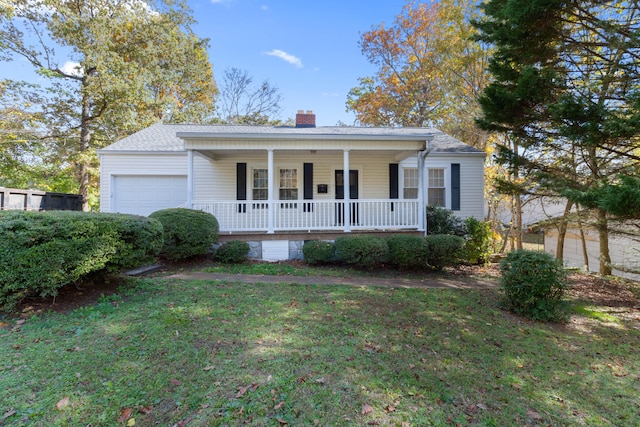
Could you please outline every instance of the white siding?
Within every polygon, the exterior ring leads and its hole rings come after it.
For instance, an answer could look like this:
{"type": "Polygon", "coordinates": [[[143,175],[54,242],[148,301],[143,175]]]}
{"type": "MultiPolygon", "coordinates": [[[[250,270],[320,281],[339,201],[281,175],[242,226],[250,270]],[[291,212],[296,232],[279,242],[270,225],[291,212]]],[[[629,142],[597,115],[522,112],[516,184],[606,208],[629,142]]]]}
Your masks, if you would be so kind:
{"type": "Polygon", "coordinates": [[[187,169],[187,158],[186,153],[100,153],[100,208],[102,212],[112,212],[111,200],[113,196],[111,187],[114,176],[122,175],[133,176],[137,175],[144,176],[164,175],[169,176],[175,176],[186,175],[187,169]]]}
{"type": "MultiPolygon", "coordinates": [[[[267,157],[266,150],[263,155],[255,153],[213,161],[196,156],[194,163],[194,200],[218,201],[227,200],[236,200],[236,163],[247,163],[247,182],[250,183],[251,167],[267,167],[267,157]]],[[[317,153],[313,155],[283,153],[275,151],[274,156],[275,168],[285,167],[298,169],[300,195],[302,199],[302,185],[303,163],[313,163],[314,200],[333,199],[335,195],[335,170],[343,170],[343,160],[342,153],[336,154],[317,153]],[[328,190],[327,194],[317,194],[317,184],[328,184],[328,190]]],[[[396,162],[391,154],[352,152],[350,156],[350,169],[359,171],[359,199],[387,199],[389,195],[389,185],[388,164],[396,162]]]]}
{"type": "MultiPolygon", "coordinates": [[[[454,211],[455,215],[463,219],[472,216],[479,220],[484,220],[484,157],[476,155],[466,156],[460,154],[456,155],[435,155],[433,154],[426,157],[425,162],[425,168],[444,168],[446,180],[446,208],[451,209],[451,164],[455,163],[460,164],[460,179],[461,183],[460,210],[454,211]]],[[[417,167],[417,159],[415,156],[406,159],[399,163],[401,168],[413,168],[417,167]]]]}

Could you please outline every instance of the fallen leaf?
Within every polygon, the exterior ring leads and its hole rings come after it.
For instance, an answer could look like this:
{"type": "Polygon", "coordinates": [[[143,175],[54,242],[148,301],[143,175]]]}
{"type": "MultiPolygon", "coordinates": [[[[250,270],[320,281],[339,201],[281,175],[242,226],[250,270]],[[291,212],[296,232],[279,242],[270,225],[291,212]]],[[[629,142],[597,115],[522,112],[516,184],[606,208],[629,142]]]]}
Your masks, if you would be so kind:
{"type": "Polygon", "coordinates": [[[153,410],[154,409],[153,406],[140,406],[137,408],[140,413],[146,414],[150,414],[153,410]]]}
{"type": "MultiPolygon", "coordinates": [[[[243,396],[252,386],[253,385],[249,385],[245,387],[239,387],[238,392],[236,395],[236,398],[239,398],[243,396]]],[[[254,389],[255,391],[255,388],[254,389]]]]}
{"type": "Polygon", "coordinates": [[[176,379],[170,379],[170,383],[175,386],[179,386],[183,383],[182,382],[176,379]]]}
{"type": "Polygon", "coordinates": [[[59,411],[60,411],[69,406],[70,402],[70,398],[67,396],[58,401],[55,408],[59,411]]]}
{"type": "Polygon", "coordinates": [[[208,366],[202,369],[205,371],[213,370],[215,367],[211,365],[209,366],[208,366]]]}
{"type": "Polygon", "coordinates": [[[135,418],[131,418],[131,420],[130,418],[126,424],[127,427],[131,427],[135,426],[136,422],[135,423],[135,418]]]}
{"type": "Polygon", "coordinates": [[[315,380],[315,382],[319,384],[325,384],[325,382],[326,382],[324,377],[322,377],[315,380]]]}
{"type": "Polygon", "coordinates": [[[485,405],[481,403],[477,404],[476,406],[479,408],[485,411],[488,410],[488,407],[485,405]]]}
{"type": "Polygon", "coordinates": [[[401,427],[410,427],[410,426],[409,422],[404,421],[401,423],[401,427]]]}
{"type": "Polygon", "coordinates": [[[387,405],[385,408],[385,410],[387,413],[394,412],[396,409],[396,407],[392,405],[387,405]]]}
{"type": "Polygon", "coordinates": [[[520,385],[515,383],[511,383],[511,386],[515,389],[519,391],[521,390],[521,386],[520,385]]]}
{"type": "Polygon", "coordinates": [[[361,415],[366,415],[372,412],[373,412],[374,408],[371,406],[367,404],[363,404],[361,413],[363,414],[361,415]]]}
{"type": "Polygon", "coordinates": [[[542,418],[542,417],[537,411],[530,409],[526,412],[527,417],[532,419],[535,420],[541,420],[542,418]]]}
{"type": "Polygon", "coordinates": [[[282,408],[283,405],[284,407],[285,402],[283,401],[274,406],[273,410],[278,410],[282,408]]]}
{"type": "Polygon", "coordinates": [[[282,419],[278,418],[276,418],[277,420],[280,424],[281,425],[288,425],[288,422],[282,419]]]}
{"type": "Polygon", "coordinates": [[[7,419],[12,416],[16,414],[17,412],[12,408],[3,415],[0,419],[0,423],[2,423],[7,419]]]}
{"type": "Polygon", "coordinates": [[[123,423],[131,418],[133,411],[133,409],[131,408],[123,408],[121,411],[120,417],[118,418],[118,422],[123,423]]]}

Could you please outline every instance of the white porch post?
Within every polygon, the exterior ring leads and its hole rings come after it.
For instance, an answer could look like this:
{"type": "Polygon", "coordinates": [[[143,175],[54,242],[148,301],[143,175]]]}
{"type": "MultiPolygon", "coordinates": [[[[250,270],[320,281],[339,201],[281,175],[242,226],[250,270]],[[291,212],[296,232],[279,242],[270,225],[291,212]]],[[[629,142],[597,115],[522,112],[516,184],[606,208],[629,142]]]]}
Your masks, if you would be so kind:
{"type": "Polygon", "coordinates": [[[193,150],[189,149],[187,151],[187,205],[186,203],[187,208],[192,209],[193,207],[194,180],[194,159],[193,150]]]}
{"type": "Polygon", "coordinates": [[[418,177],[419,181],[418,196],[418,231],[424,231],[426,236],[427,231],[426,228],[426,205],[425,201],[426,199],[425,194],[426,190],[425,179],[426,174],[425,167],[425,158],[429,152],[427,150],[418,152],[418,177]]]}
{"type": "Polygon", "coordinates": [[[267,215],[267,234],[274,234],[274,211],[275,207],[274,198],[274,153],[273,149],[267,149],[268,159],[267,167],[268,181],[268,197],[267,204],[268,208],[267,215]]]}
{"type": "Polygon", "coordinates": [[[349,154],[349,150],[345,149],[343,155],[343,167],[344,209],[344,233],[351,232],[351,226],[350,228],[351,221],[350,190],[350,173],[349,154]]]}

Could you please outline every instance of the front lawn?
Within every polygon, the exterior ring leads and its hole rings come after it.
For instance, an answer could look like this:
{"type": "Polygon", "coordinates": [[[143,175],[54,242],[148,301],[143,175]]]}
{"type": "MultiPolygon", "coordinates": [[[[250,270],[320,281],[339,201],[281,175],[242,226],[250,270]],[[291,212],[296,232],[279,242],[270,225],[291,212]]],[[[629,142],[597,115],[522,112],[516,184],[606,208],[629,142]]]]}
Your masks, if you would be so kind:
{"type": "Polygon", "coordinates": [[[124,289],[93,304],[63,313],[42,313],[21,319],[7,317],[0,324],[0,425],[23,426],[134,426],[317,425],[443,426],[452,425],[513,426],[528,425],[633,425],[640,417],[640,318],[637,303],[617,304],[581,301],[570,323],[562,326],[526,322],[497,308],[497,290],[413,289],[309,285],[261,285],[153,278],[129,280],[124,289]]]}

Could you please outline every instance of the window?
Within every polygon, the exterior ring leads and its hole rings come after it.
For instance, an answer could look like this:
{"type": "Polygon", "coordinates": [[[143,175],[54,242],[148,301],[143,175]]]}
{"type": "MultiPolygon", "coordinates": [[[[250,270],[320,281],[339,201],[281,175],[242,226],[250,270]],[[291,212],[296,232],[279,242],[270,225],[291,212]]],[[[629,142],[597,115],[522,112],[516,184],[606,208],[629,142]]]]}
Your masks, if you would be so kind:
{"type": "MultiPolygon", "coordinates": [[[[279,169],[279,200],[298,200],[298,186],[297,169],[279,169]]],[[[294,203],[283,203],[280,207],[287,208],[294,208],[298,206],[294,203]]]]}
{"type": "Polygon", "coordinates": [[[403,176],[403,199],[417,199],[418,197],[419,177],[417,168],[405,168],[403,176]]]}
{"type": "Polygon", "coordinates": [[[428,169],[428,198],[427,203],[431,206],[446,207],[445,176],[445,168],[433,169],[428,169]]]}
{"type": "MultiPolygon", "coordinates": [[[[268,173],[267,169],[252,169],[252,200],[268,200],[268,173]]],[[[266,208],[266,204],[253,204],[253,208],[259,209],[266,208]]]]}

